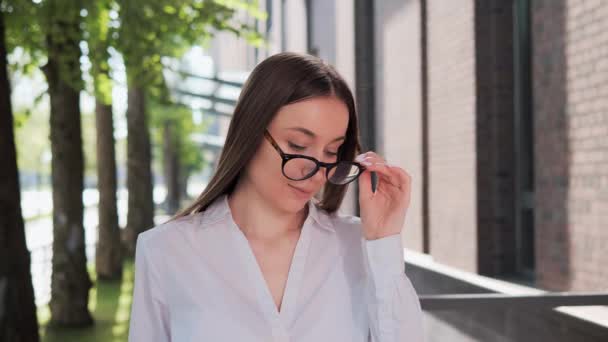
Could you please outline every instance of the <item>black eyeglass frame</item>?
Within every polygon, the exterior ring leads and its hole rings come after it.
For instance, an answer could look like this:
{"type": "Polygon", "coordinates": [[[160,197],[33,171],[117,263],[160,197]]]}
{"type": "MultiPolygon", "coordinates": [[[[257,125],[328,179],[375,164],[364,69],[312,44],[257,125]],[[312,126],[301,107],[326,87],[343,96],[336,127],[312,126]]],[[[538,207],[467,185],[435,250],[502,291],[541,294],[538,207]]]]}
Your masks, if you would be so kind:
{"type": "Polygon", "coordinates": [[[359,173],[351,180],[345,183],[340,184],[334,183],[330,181],[333,185],[346,185],[355,180],[361,175],[366,168],[362,165],[360,163],[347,161],[338,161],[334,163],[330,163],[322,162],[312,157],[304,155],[296,154],[292,154],[284,153],[278,144],[266,129],[264,132],[265,137],[279,154],[282,159],[282,172],[285,177],[291,180],[298,181],[305,180],[312,177],[318,172],[321,167],[325,167],[326,171],[326,178],[329,182],[329,175],[330,170],[336,166],[341,163],[347,163],[355,166],[359,168],[359,173]],[[313,161],[316,165],[315,169],[309,173],[310,174],[303,178],[299,179],[295,179],[291,178],[285,174],[284,167],[287,162],[296,158],[302,158],[313,161]]]}

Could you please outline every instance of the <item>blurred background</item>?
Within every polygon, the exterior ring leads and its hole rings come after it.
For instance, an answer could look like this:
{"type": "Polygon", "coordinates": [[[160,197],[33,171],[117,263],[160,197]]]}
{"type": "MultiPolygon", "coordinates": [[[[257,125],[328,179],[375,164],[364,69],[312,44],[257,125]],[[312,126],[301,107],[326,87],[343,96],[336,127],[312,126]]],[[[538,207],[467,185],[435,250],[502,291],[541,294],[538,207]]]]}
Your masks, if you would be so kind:
{"type": "MultiPolygon", "coordinates": [[[[608,341],[608,15],[608,2],[597,0],[131,0],[0,0],[0,341],[127,341],[133,280],[133,258],[137,234],[165,221],[201,193],[215,167],[239,92],[250,71],[264,58],[284,50],[314,54],[336,67],[356,95],[364,150],[374,150],[413,176],[412,200],[403,232],[405,269],[420,295],[428,341],[608,341]]],[[[340,211],[358,215],[354,182],[340,211]]]]}

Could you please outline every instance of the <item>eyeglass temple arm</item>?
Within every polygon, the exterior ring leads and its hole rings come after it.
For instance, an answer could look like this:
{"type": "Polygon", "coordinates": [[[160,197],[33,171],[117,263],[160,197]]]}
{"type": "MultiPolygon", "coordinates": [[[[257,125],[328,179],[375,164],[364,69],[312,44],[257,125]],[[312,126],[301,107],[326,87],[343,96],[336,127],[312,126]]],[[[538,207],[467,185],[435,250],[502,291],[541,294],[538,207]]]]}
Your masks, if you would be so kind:
{"type": "Polygon", "coordinates": [[[276,142],[272,137],[266,129],[264,132],[264,136],[268,139],[271,144],[280,155],[283,156],[284,154],[283,152],[276,142]]]}

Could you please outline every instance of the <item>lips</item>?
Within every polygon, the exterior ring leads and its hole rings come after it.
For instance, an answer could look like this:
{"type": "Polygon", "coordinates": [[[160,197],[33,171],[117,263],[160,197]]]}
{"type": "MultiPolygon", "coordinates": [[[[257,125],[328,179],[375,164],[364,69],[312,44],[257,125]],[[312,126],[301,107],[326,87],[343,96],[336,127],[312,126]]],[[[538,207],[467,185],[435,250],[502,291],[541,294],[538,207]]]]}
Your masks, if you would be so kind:
{"type": "Polygon", "coordinates": [[[288,185],[293,188],[299,193],[305,196],[309,196],[313,195],[313,191],[304,190],[291,185],[288,185]]]}

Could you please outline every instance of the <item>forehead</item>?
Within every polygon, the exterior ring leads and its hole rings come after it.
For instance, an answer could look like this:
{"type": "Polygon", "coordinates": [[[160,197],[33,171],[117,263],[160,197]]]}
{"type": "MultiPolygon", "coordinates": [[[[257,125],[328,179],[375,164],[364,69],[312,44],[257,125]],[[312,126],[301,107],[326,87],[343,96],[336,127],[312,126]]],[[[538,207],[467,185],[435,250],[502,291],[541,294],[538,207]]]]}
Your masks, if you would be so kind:
{"type": "Polygon", "coordinates": [[[282,107],[272,121],[271,126],[274,130],[284,130],[291,127],[302,127],[312,131],[319,136],[325,138],[334,138],[341,135],[344,135],[347,129],[349,118],[348,108],[341,100],[335,97],[315,97],[290,104],[282,107]]]}

